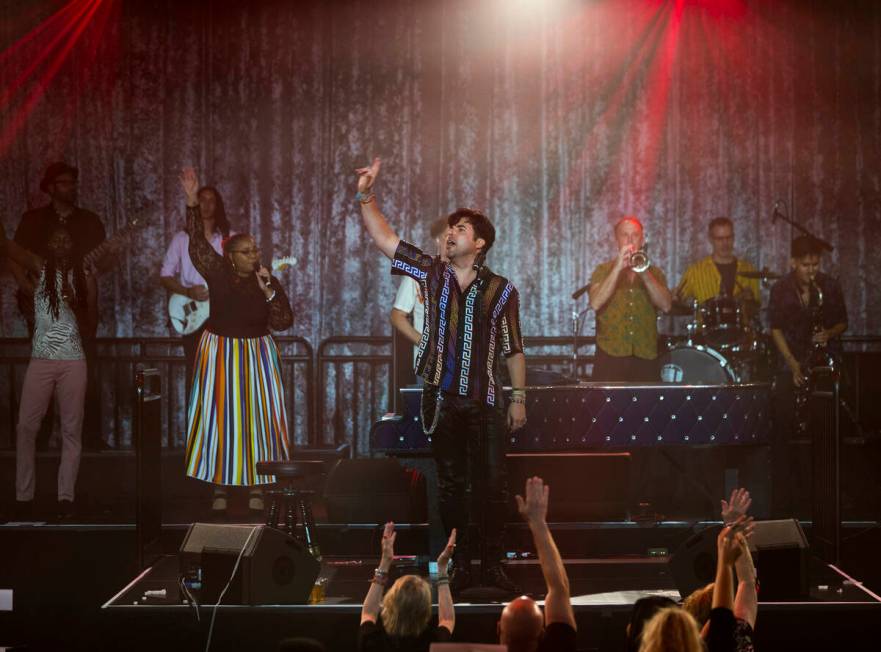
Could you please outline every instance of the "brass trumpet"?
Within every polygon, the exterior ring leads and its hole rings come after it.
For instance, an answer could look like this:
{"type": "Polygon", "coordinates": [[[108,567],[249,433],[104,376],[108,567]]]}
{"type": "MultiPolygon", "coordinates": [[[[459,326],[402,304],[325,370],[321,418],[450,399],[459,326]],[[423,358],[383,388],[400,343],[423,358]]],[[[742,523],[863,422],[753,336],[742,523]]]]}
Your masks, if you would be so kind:
{"type": "Polygon", "coordinates": [[[646,251],[645,245],[643,248],[634,252],[630,256],[630,266],[633,271],[640,273],[645,272],[650,266],[650,261],[646,251]]]}

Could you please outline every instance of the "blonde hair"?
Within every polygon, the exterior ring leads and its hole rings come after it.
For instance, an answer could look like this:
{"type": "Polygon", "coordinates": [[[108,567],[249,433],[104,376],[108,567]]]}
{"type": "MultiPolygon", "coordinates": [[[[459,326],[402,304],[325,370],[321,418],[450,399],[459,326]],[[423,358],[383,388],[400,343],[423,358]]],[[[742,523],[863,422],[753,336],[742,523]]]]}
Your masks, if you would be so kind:
{"type": "Polygon", "coordinates": [[[692,615],[701,627],[709,618],[712,606],[714,583],[710,583],[705,586],[692,592],[682,603],[682,607],[692,615]]]}
{"type": "Polygon", "coordinates": [[[703,645],[697,623],[691,614],[679,607],[668,607],[657,612],[646,624],[643,630],[640,648],[640,652],[703,652],[703,645]]]}
{"type": "Polygon", "coordinates": [[[432,615],[430,586],[423,578],[413,575],[406,575],[397,579],[384,596],[382,604],[382,621],[384,630],[388,635],[397,637],[418,636],[426,629],[432,615]]]}

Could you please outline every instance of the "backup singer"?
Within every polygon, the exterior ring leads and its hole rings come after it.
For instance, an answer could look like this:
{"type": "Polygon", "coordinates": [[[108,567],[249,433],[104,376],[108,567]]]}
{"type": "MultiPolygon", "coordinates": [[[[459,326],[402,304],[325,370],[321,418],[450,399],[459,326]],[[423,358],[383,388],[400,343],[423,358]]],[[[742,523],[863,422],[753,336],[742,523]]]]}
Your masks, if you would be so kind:
{"type": "Polygon", "coordinates": [[[669,312],[672,299],[663,271],[653,265],[641,273],[631,268],[631,255],[645,246],[643,224],[634,216],[623,217],[614,226],[614,238],[617,254],[613,260],[600,264],[592,273],[589,287],[590,305],[596,312],[596,353],[592,379],[600,381],[656,382],[660,379],[657,364],[658,351],[657,311],[669,312]]]}
{"type": "Polygon", "coordinates": [[[81,259],[74,259],[74,241],[66,226],[56,225],[50,229],[45,258],[34,253],[13,242],[6,241],[4,232],[0,227],[0,248],[5,249],[13,260],[36,278],[36,288],[32,303],[34,307],[34,328],[31,359],[28,365],[23,385],[16,434],[16,519],[31,520],[35,490],[35,443],[40,424],[49,406],[53,394],[57,392],[61,421],[61,457],[57,482],[58,516],[61,521],[72,516],[82,445],[82,432],[87,375],[87,365],[82,334],[94,332],[97,315],[97,292],[94,270],[84,271],[81,259]]]}
{"type": "Polygon", "coordinates": [[[186,197],[189,239],[189,255],[196,270],[206,279],[210,298],[210,315],[198,346],[188,410],[187,475],[216,485],[212,511],[223,512],[227,506],[226,486],[252,486],[249,508],[256,511],[264,509],[260,485],[274,482],[273,476],[257,475],[257,462],[289,459],[289,445],[279,352],[269,332],[285,330],[293,324],[292,308],[280,284],[259,261],[260,251],[251,235],[240,234],[228,239],[223,257],[217,253],[206,238],[197,193],[198,184],[195,170],[187,167],[180,177],[186,197]]]}
{"type": "Polygon", "coordinates": [[[793,482],[798,480],[790,472],[792,458],[789,453],[789,443],[795,427],[795,391],[807,381],[804,364],[815,346],[822,346],[833,356],[841,353],[840,335],[847,330],[847,313],[840,284],[837,280],[819,271],[821,260],[822,247],[817,240],[808,236],[800,236],[791,241],[791,272],[775,283],[770,292],[769,318],[772,337],[781,358],[775,378],[775,426],[772,444],[772,508],[776,515],[789,516],[792,510],[793,482]],[[822,306],[816,305],[820,295],[813,289],[817,287],[822,295],[822,306]]]}
{"type": "Polygon", "coordinates": [[[511,592],[518,590],[502,570],[504,517],[507,510],[505,443],[508,429],[517,430],[526,422],[525,395],[525,362],[519,322],[519,295],[513,284],[481,264],[494,242],[496,232],[488,217],[474,210],[460,209],[449,215],[444,249],[449,262],[428,255],[397,236],[379,209],[372,188],[381,167],[378,158],[369,167],[358,169],[358,197],[365,226],[382,253],[392,260],[391,273],[409,276],[418,282],[427,304],[426,319],[419,343],[417,372],[426,382],[422,397],[423,425],[431,434],[432,448],[438,472],[440,510],[447,535],[455,528],[459,534],[450,581],[454,594],[472,584],[470,559],[482,539],[487,551],[486,568],[482,566],[483,582],[511,592]],[[504,354],[514,389],[505,420],[504,402],[497,374],[498,354],[504,354]],[[482,502],[487,528],[473,539],[469,530],[472,497],[482,502]],[[475,496],[469,491],[476,481],[484,487],[484,495],[475,496]]]}

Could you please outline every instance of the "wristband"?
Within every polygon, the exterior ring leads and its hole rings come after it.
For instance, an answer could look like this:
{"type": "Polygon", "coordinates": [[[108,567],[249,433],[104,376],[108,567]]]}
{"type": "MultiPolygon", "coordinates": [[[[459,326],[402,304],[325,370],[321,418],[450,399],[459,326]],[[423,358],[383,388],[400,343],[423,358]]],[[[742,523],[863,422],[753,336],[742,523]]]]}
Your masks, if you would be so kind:
{"type": "Polygon", "coordinates": [[[447,585],[449,584],[449,578],[447,577],[440,577],[435,581],[436,586],[447,585]]]}
{"type": "Polygon", "coordinates": [[[374,200],[375,194],[369,189],[363,193],[359,191],[356,194],[356,198],[361,204],[365,204],[369,203],[374,200]]]}

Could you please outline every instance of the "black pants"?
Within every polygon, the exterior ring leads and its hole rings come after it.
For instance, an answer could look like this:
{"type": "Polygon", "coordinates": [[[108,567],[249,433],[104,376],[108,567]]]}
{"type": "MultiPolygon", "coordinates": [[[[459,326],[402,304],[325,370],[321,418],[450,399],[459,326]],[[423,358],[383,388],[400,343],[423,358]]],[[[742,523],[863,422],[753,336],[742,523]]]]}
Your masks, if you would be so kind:
{"type": "MultiPolygon", "coordinates": [[[[431,436],[431,445],[437,468],[440,513],[447,536],[454,527],[457,531],[456,559],[463,562],[478,552],[480,543],[485,543],[486,562],[491,565],[500,561],[503,554],[504,527],[508,506],[505,442],[507,434],[504,406],[489,407],[482,402],[444,393],[435,431],[431,436]],[[481,515],[486,525],[485,530],[481,527],[481,515]],[[469,523],[476,524],[475,530],[469,529],[469,523]]],[[[438,387],[425,384],[422,397],[425,428],[429,428],[433,422],[437,401],[438,387]]]]}
{"type": "Polygon", "coordinates": [[[616,357],[608,354],[597,347],[593,366],[592,381],[599,381],[618,382],[616,381],[655,383],[660,382],[660,374],[657,359],[648,360],[633,356],[616,357]]]}

